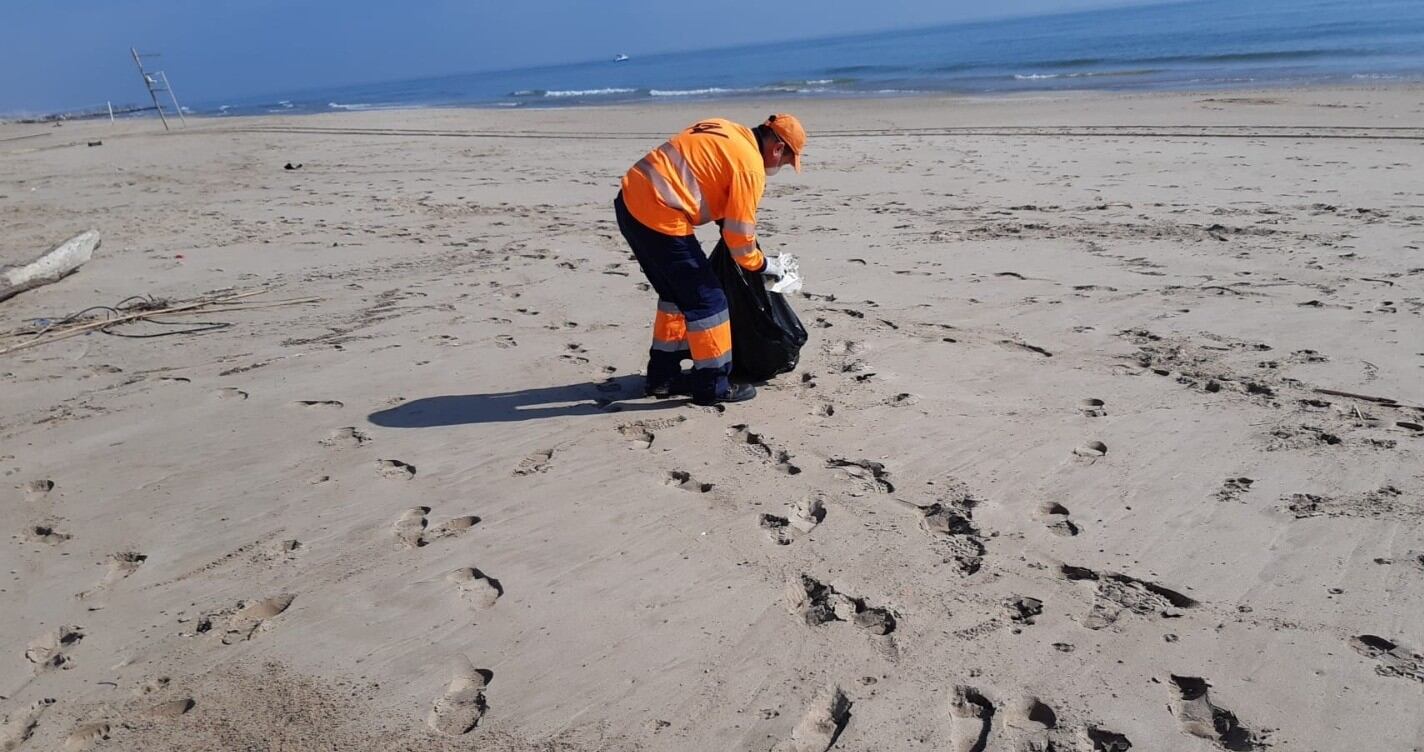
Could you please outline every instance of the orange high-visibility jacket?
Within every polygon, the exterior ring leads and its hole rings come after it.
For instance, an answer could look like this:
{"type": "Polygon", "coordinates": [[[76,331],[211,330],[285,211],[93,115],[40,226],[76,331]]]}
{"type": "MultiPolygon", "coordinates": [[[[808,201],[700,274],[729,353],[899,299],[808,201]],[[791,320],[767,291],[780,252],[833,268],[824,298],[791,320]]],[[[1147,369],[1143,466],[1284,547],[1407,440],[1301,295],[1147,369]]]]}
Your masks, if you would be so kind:
{"type": "Polygon", "coordinates": [[[759,271],[765,260],[756,243],[756,211],[766,184],[765,168],[754,132],[749,128],[724,119],[710,119],[696,123],[653,150],[628,171],[620,185],[627,210],[642,224],[666,235],[683,236],[694,234],[694,227],[713,221],[722,221],[722,234],[736,263],[750,271],[759,271]]]}

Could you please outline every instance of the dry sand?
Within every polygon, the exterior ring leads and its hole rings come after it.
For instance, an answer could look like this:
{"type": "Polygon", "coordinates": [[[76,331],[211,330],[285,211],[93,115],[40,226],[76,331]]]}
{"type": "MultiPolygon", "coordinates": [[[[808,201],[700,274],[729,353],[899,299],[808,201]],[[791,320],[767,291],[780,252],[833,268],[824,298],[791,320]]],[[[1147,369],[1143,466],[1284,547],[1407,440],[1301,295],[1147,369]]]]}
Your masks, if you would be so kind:
{"type": "Polygon", "coordinates": [[[0,462],[6,539],[0,549],[0,749],[43,750],[952,750],[1412,750],[1424,745],[1424,371],[1424,217],[1421,88],[735,104],[538,111],[414,111],[196,122],[167,137],[151,122],[0,126],[0,261],[16,261],[91,226],[105,235],[95,260],[69,279],[0,304],[4,329],[140,294],[183,300],[218,288],[274,287],[262,300],[317,296],[319,303],[195,317],[233,323],[221,331],[141,340],[93,334],[0,357],[0,462]],[[610,206],[621,172],[669,133],[708,113],[755,122],[773,108],[798,111],[813,134],[805,174],[776,176],[763,205],[764,245],[800,256],[809,294],[795,301],[812,335],[799,369],[722,412],[637,398],[654,303],[615,227],[610,206]]]}

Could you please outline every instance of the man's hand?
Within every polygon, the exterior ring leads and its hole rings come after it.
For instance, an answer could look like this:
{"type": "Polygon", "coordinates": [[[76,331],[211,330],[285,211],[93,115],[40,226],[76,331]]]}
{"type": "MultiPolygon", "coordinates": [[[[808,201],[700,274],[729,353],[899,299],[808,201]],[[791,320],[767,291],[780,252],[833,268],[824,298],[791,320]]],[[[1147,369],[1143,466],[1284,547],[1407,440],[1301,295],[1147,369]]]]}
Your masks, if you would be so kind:
{"type": "Polygon", "coordinates": [[[780,255],[774,257],[766,255],[764,267],[759,273],[765,276],[771,277],[775,279],[779,279],[785,276],[785,269],[780,255]]]}

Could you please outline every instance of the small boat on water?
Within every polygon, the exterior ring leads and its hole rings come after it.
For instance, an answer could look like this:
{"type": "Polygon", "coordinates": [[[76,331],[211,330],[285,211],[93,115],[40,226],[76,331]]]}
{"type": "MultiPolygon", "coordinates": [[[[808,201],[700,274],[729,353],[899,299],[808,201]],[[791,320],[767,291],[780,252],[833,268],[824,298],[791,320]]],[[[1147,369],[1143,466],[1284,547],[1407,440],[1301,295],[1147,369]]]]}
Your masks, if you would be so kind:
{"type": "Polygon", "coordinates": [[[621,53],[617,54],[613,60],[613,62],[623,62],[629,60],[629,56],[621,53]]]}

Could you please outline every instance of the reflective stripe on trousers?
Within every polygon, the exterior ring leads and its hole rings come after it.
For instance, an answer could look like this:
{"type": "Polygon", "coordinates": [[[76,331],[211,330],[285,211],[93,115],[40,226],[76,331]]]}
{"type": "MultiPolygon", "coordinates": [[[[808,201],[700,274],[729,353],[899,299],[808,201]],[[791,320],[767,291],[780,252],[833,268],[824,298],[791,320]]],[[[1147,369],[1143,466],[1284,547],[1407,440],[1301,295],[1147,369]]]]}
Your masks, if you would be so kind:
{"type": "Polygon", "coordinates": [[[732,343],[730,319],[728,310],[724,309],[700,319],[686,321],[688,345],[696,368],[717,368],[730,363],[732,355],[732,343]]]}
{"type": "Polygon", "coordinates": [[[686,318],[672,301],[659,301],[654,320],[652,350],[675,353],[688,350],[686,318]]]}

